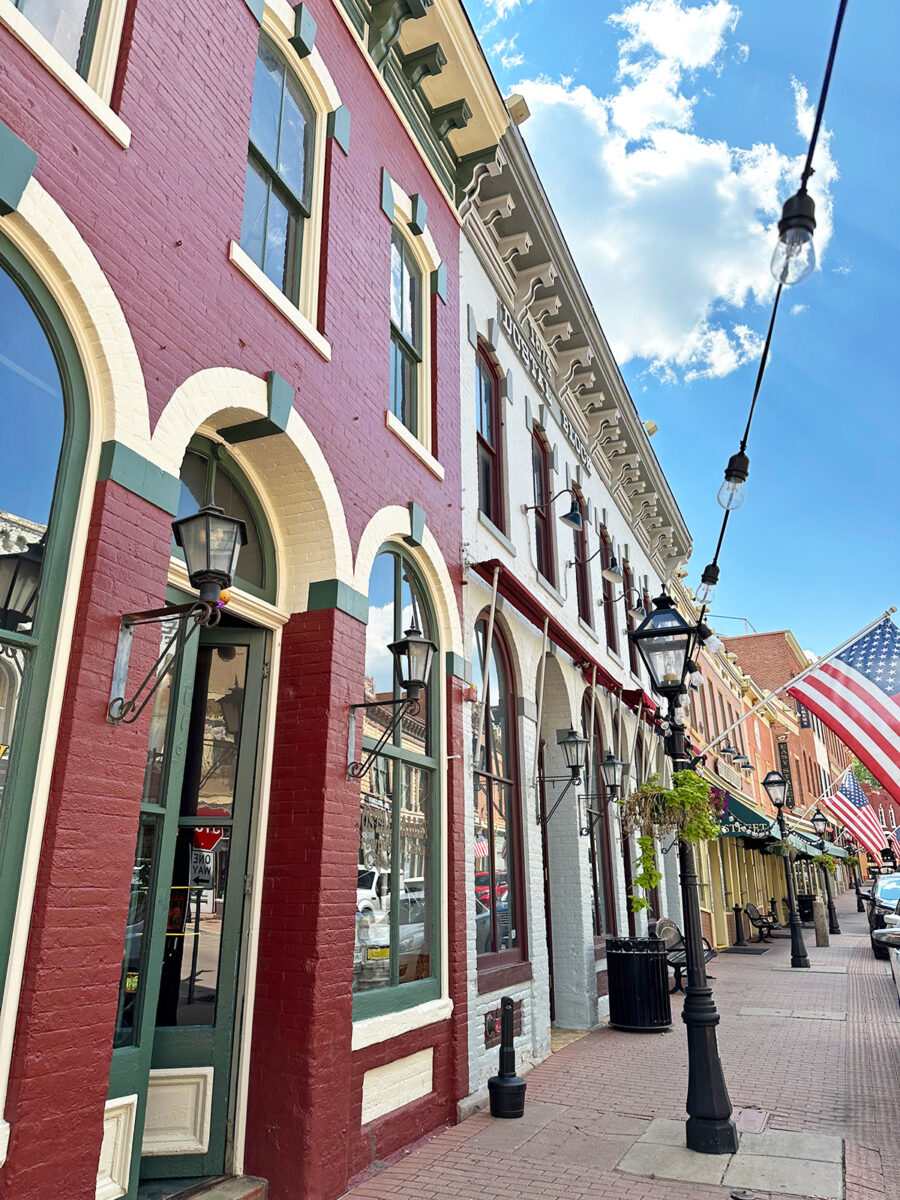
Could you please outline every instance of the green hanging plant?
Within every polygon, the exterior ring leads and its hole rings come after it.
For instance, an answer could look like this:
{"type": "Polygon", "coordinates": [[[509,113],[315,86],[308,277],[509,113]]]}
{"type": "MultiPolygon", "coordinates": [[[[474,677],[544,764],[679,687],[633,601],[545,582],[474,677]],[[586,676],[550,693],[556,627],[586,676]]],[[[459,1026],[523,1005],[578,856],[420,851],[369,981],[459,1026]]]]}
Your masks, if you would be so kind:
{"type": "Polygon", "coordinates": [[[639,849],[636,874],[633,880],[635,890],[629,896],[632,911],[639,911],[649,906],[648,900],[636,891],[648,892],[658,885],[662,877],[655,864],[651,829],[659,836],[669,833],[689,842],[716,840],[721,829],[716,818],[719,811],[718,801],[711,797],[709,784],[692,771],[684,770],[675,773],[671,789],[663,787],[657,774],[628,796],[619,800],[619,813],[623,834],[628,837],[636,835],[639,849]]]}
{"type": "Polygon", "coordinates": [[[823,853],[817,855],[812,858],[812,862],[817,866],[827,871],[834,875],[836,868],[836,864],[835,860],[831,855],[823,853]]]}
{"type": "Polygon", "coordinates": [[[792,846],[786,841],[779,841],[772,843],[765,848],[765,853],[772,855],[790,859],[795,857],[796,852],[792,846]]]}
{"type": "Polygon", "coordinates": [[[852,870],[859,868],[859,857],[856,855],[848,855],[844,861],[847,866],[852,870]]]}

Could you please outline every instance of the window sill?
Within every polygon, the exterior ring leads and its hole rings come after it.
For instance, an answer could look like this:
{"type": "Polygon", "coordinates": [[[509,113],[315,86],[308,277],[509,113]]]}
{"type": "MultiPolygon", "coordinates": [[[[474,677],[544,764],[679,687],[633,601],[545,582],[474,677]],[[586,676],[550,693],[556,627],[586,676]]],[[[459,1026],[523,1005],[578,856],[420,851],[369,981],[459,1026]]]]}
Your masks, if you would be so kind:
{"type": "Polygon", "coordinates": [[[282,314],[309,343],[325,361],[331,361],[331,345],[306,316],[276,286],[242,249],[236,241],[230,241],[228,255],[231,262],[282,314]]]}
{"type": "Polygon", "coordinates": [[[352,1028],[351,1050],[356,1051],[449,1019],[453,1011],[453,1002],[449,997],[430,1001],[410,1009],[355,1021],[352,1028]]]}
{"type": "Polygon", "coordinates": [[[600,639],[596,631],[585,621],[579,615],[578,619],[578,623],[581,629],[591,637],[594,641],[599,643],[600,639]]]}
{"type": "Polygon", "coordinates": [[[445,474],[444,468],[419,439],[414,436],[390,410],[385,410],[385,426],[400,439],[412,453],[417,456],[439,481],[443,481],[445,474]]]}
{"type": "Polygon", "coordinates": [[[564,599],[560,592],[543,576],[540,571],[537,571],[537,578],[542,587],[562,606],[564,603],[564,599]]]}
{"type": "Polygon", "coordinates": [[[516,557],[516,550],[514,545],[498,527],[480,510],[478,512],[478,521],[493,537],[497,539],[512,557],[516,557]]]}
{"type": "Polygon", "coordinates": [[[618,652],[607,645],[607,653],[618,665],[624,669],[625,665],[624,661],[618,652]]]}
{"type": "Polygon", "coordinates": [[[477,991],[479,996],[487,993],[502,990],[517,984],[531,981],[533,977],[532,965],[530,961],[524,961],[503,965],[479,968],[477,974],[477,991]]]}
{"type": "Polygon", "coordinates": [[[124,148],[129,148],[132,132],[110,107],[15,6],[11,0],[0,0],[0,25],[6,27],[108,133],[124,148]]]}

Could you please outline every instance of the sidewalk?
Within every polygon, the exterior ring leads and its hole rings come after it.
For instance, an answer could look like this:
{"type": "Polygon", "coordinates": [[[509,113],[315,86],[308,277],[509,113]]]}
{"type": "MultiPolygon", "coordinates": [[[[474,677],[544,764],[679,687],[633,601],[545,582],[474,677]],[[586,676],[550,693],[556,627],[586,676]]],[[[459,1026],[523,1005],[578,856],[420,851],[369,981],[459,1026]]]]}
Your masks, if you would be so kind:
{"type": "MultiPolygon", "coordinates": [[[[858,914],[850,892],[837,901],[842,934],[827,948],[815,948],[813,930],[804,930],[812,969],[790,970],[790,941],[780,940],[762,955],[720,954],[712,963],[714,996],[721,1015],[719,1043],[726,1079],[746,1145],[781,1146],[785,1159],[840,1160],[839,1139],[844,1139],[843,1200],[898,1200],[900,1196],[900,1012],[888,964],[872,957],[865,914],[858,914]],[[761,1129],[803,1136],[754,1139],[761,1129]]],[[[673,1032],[635,1036],[603,1028],[563,1048],[528,1076],[525,1118],[520,1121],[497,1121],[482,1113],[431,1138],[346,1194],[354,1200],[509,1200],[513,1197],[558,1200],[722,1200],[741,1187],[759,1200],[831,1195],[812,1166],[802,1177],[807,1191],[771,1191],[778,1178],[760,1173],[725,1185],[678,1181],[617,1170],[626,1153],[633,1170],[639,1169],[647,1143],[683,1143],[683,1131],[667,1122],[684,1120],[687,1073],[686,1044],[678,997],[673,997],[673,1032]]],[[[710,1178],[721,1179],[723,1156],[691,1156],[709,1163],[710,1178]]],[[[820,1177],[840,1180],[840,1171],[832,1163],[820,1177]]]]}

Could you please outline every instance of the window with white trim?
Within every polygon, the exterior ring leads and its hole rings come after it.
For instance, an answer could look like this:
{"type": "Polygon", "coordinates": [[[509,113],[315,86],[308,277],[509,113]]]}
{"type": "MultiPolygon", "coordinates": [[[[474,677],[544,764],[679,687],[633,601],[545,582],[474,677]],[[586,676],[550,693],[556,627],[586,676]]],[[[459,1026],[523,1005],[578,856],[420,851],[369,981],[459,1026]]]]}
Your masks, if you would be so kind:
{"type": "Polygon", "coordinates": [[[420,381],[424,360],[423,351],[423,277],[410,245],[395,225],[391,240],[390,337],[391,341],[390,400],[391,413],[419,440],[423,442],[420,403],[421,390],[420,381]]]}
{"type": "Polygon", "coordinates": [[[44,42],[108,104],[111,99],[127,0],[11,0],[12,6],[22,14],[44,42]]]}

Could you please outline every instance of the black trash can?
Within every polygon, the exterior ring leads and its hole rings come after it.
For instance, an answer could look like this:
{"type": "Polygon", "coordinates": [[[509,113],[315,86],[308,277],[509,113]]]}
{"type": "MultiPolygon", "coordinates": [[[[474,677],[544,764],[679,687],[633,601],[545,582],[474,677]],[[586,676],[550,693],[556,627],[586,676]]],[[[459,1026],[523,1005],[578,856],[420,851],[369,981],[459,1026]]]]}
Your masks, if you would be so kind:
{"type": "Polygon", "coordinates": [[[814,920],[813,905],[815,898],[814,894],[803,893],[797,895],[797,903],[799,916],[802,923],[807,923],[812,924],[814,920]]]}
{"type": "Polygon", "coordinates": [[[667,1030],[672,1023],[664,940],[657,938],[622,938],[606,938],[608,985],[611,1027],[625,1031],[644,1032],[667,1030]]]}

